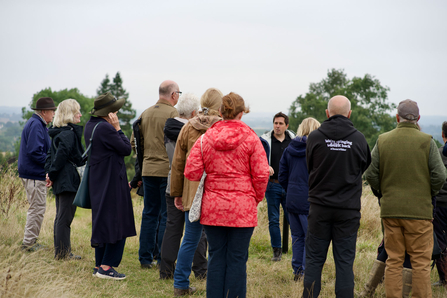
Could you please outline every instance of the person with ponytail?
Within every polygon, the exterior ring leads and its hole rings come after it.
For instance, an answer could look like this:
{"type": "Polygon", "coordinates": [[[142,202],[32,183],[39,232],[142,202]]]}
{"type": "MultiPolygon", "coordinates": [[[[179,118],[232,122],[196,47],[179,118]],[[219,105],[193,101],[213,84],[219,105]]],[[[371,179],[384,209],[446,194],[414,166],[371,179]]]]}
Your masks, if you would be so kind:
{"type": "Polygon", "coordinates": [[[184,212],[185,218],[185,227],[184,236],[178,254],[174,274],[174,296],[181,296],[194,293],[196,289],[190,286],[189,278],[194,260],[196,278],[201,279],[205,278],[207,265],[206,254],[207,246],[203,226],[198,222],[189,222],[189,212],[196,192],[199,185],[199,181],[191,181],[184,178],[184,172],[186,160],[194,144],[212,125],[221,120],[219,113],[219,109],[222,103],[222,92],[215,88],[209,88],[202,96],[200,101],[202,110],[199,114],[188,121],[182,128],[179,134],[175,148],[171,169],[171,196],[175,197],[174,202],[176,208],[184,212]],[[195,255],[196,250],[199,252],[195,255]]]}
{"type": "Polygon", "coordinates": [[[187,159],[184,173],[186,178],[192,181],[199,181],[204,171],[208,174],[205,179],[200,223],[204,226],[209,245],[209,253],[207,283],[207,297],[217,298],[246,297],[246,284],[247,278],[246,267],[250,240],[257,222],[257,206],[264,197],[269,177],[269,167],[264,149],[259,138],[251,128],[241,121],[243,114],[249,112],[242,97],[232,92],[222,98],[222,103],[220,110],[223,120],[216,123],[203,135],[202,142],[196,142],[192,148],[187,159]]]}

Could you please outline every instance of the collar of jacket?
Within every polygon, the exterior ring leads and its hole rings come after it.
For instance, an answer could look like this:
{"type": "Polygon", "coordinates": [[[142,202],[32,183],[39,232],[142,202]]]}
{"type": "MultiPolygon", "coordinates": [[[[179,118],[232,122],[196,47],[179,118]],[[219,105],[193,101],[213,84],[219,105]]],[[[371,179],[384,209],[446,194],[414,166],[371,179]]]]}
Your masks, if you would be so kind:
{"type": "Polygon", "coordinates": [[[418,126],[416,124],[408,122],[400,122],[397,124],[397,128],[413,128],[419,130],[418,126]]]}
{"type": "Polygon", "coordinates": [[[31,115],[34,117],[35,115],[35,118],[40,119],[40,120],[46,128],[48,124],[46,122],[40,114],[33,113],[35,114],[31,115]]]}
{"type": "Polygon", "coordinates": [[[157,102],[157,104],[165,104],[171,106],[173,106],[170,102],[164,99],[160,98],[157,102]]]}

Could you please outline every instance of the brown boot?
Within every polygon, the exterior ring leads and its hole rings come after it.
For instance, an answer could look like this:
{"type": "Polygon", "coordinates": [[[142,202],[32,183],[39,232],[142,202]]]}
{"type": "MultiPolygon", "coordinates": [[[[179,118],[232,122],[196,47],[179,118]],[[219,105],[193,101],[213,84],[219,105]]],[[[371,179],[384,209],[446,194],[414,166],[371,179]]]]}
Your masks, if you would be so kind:
{"type": "Polygon", "coordinates": [[[373,264],[368,282],[365,284],[364,289],[361,293],[359,297],[371,297],[374,293],[377,286],[382,280],[384,275],[385,265],[385,263],[378,260],[375,260],[373,264]]]}
{"type": "Polygon", "coordinates": [[[403,268],[402,275],[403,288],[402,289],[402,297],[404,298],[408,298],[412,289],[412,269],[407,268],[403,268]]]}
{"type": "Polygon", "coordinates": [[[195,294],[194,293],[198,290],[194,287],[189,287],[188,289],[184,289],[174,288],[174,296],[183,296],[195,294]]]}

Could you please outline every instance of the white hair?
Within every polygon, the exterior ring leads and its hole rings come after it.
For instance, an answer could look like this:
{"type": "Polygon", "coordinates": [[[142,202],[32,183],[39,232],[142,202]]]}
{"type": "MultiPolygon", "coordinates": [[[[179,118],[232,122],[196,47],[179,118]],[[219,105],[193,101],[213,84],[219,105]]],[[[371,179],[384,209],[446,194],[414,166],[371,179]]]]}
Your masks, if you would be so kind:
{"type": "Polygon", "coordinates": [[[63,101],[58,105],[54,118],[53,125],[55,127],[60,127],[67,126],[68,123],[73,123],[74,121],[75,115],[80,112],[80,106],[78,102],[76,100],[72,99],[67,99],[63,101]]]}
{"type": "Polygon", "coordinates": [[[199,98],[193,93],[185,93],[180,97],[178,102],[176,106],[179,116],[187,117],[187,118],[191,117],[191,116],[194,111],[196,112],[199,110],[200,104],[199,98]]]}

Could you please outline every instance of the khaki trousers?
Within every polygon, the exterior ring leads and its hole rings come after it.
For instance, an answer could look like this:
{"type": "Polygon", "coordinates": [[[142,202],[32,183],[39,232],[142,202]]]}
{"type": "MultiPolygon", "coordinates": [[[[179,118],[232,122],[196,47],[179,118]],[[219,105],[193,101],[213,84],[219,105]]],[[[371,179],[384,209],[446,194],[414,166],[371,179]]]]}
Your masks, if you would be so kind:
{"type": "Polygon", "coordinates": [[[417,298],[428,298],[432,297],[430,277],[430,264],[433,247],[433,224],[428,220],[415,220],[392,218],[383,218],[385,248],[388,254],[388,259],[386,260],[385,279],[386,298],[394,297],[397,298],[402,298],[402,266],[405,256],[405,250],[409,254],[413,273],[412,277],[413,289],[412,297],[417,298]]]}
{"type": "Polygon", "coordinates": [[[22,178],[22,182],[26,191],[27,197],[29,204],[29,208],[27,213],[27,217],[24,234],[23,245],[29,246],[33,245],[36,241],[39,235],[41,227],[43,221],[46,208],[46,198],[47,190],[45,181],[29,179],[22,178]]]}

